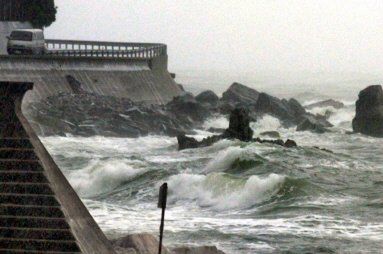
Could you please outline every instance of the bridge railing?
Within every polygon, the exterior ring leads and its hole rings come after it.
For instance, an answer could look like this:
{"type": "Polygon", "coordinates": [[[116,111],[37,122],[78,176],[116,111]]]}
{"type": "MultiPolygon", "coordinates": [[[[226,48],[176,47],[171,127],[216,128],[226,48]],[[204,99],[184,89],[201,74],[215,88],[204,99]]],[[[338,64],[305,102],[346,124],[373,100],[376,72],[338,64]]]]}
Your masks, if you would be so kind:
{"type": "Polygon", "coordinates": [[[143,59],[152,59],[160,56],[167,55],[167,47],[165,44],[143,43],[132,43],[114,42],[92,41],[61,40],[46,40],[47,54],[54,55],[72,57],[89,57],[112,58],[120,58],[143,59]]]}

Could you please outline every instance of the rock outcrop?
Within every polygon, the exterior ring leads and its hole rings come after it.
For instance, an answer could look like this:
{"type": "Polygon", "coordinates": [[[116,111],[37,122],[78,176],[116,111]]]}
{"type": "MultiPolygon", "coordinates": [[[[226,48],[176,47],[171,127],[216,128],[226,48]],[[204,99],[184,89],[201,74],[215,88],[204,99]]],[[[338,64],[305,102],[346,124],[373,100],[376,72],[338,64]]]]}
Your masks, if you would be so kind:
{"type": "Polygon", "coordinates": [[[353,120],[352,125],[354,132],[358,132],[367,135],[377,137],[383,137],[383,91],[381,85],[374,85],[366,88],[359,93],[359,97],[356,103],[356,114],[353,120]]]}
{"type": "Polygon", "coordinates": [[[331,126],[326,126],[319,121],[312,117],[307,117],[297,126],[296,130],[299,131],[310,131],[312,132],[321,134],[330,131],[325,127],[329,127],[331,126]]]}
{"type": "Polygon", "coordinates": [[[229,128],[226,129],[223,134],[211,136],[206,138],[201,141],[197,141],[195,138],[188,137],[184,134],[177,135],[177,138],[179,146],[179,150],[209,146],[223,139],[238,139],[247,142],[252,140],[253,132],[250,126],[250,120],[248,110],[243,108],[235,108],[230,115],[229,128]]]}
{"type": "Polygon", "coordinates": [[[197,148],[209,146],[223,139],[238,139],[245,142],[250,142],[269,143],[283,146],[288,148],[297,146],[295,142],[291,140],[284,141],[280,139],[274,140],[263,140],[259,138],[253,139],[253,132],[250,126],[250,120],[248,110],[243,108],[237,108],[232,111],[230,117],[229,128],[225,130],[222,135],[215,135],[205,138],[201,141],[198,141],[192,137],[188,137],[184,134],[178,135],[177,137],[179,148],[179,150],[197,148]]]}
{"type": "Polygon", "coordinates": [[[243,85],[239,83],[233,83],[229,88],[229,89],[224,92],[221,99],[223,102],[227,102],[234,105],[235,106],[246,106],[253,105],[257,102],[259,94],[259,92],[255,90],[243,85]]]}
{"type": "Polygon", "coordinates": [[[310,110],[311,109],[319,107],[332,107],[336,109],[339,109],[344,107],[344,105],[343,103],[332,99],[328,99],[328,100],[321,101],[307,105],[305,108],[310,110]]]}
{"type": "Polygon", "coordinates": [[[236,108],[231,112],[229,122],[229,128],[225,130],[223,134],[223,138],[232,139],[236,139],[247,142],[251,140],[253,135],[253,132],[250,126],[250,121],[249,112],[247,109],[243,108],[236,108]]]}
{"type": "Polygon", "coordinates": [[[296,121],[296,117],[295,113],[296,113],[292,108],[291,110],[289,103],[285,100],[281,100],[273,96],[269,95],[265,93],[260,93],[257,101],[255,105],[255,109],[257,113],[262,114],[267,114],[272,115],[278,118],[288,125],[293,125],[296,121]]]}
{"type": "Polygon", "coordinates": [[[217,105],[219,101],[219,97],[212,91],[210,90],[208,90],[201,93],[195,97],[196,101],[201,102],[199,103],[204,103],[208,104],[212,106],[216,106],[217,105]]]}

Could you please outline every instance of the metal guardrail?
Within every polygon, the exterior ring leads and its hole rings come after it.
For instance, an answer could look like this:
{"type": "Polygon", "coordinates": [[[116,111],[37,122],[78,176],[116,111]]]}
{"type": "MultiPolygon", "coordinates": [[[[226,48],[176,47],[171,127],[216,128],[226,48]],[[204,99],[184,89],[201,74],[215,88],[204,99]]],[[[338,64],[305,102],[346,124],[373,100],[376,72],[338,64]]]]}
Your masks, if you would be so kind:
{"type": "Polygon", "coordinates": [[[46,40],[47,54],[52,55],[70,57],[84,57],[107,58],[116,58],[139,59],[152,59],[161,56],[167,55],[167,47],[165,44],[143,43],[131,43],[115,42],[93,41],[62,40],[46,40]]]}

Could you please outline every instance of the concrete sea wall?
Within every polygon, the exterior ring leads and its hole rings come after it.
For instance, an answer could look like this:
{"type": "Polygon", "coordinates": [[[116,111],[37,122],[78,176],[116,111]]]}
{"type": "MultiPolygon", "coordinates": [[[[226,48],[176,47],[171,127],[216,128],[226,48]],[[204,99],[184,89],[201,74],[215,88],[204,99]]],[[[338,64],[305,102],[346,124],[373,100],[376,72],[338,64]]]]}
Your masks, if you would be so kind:
{"type": "Polygon", "coordinates": [[[150,104],[164,104],[171,100],[175,96],[179,95],[181,91],[166,69],[166,58],[150,60],[116,59],[78,58],[68,58],[48,56],[37,57],[19,56],[0,56],[0,80],[7,81],[26,81],[35,83],[33,91],[29,91],[26,95],[24,101],[24,105],[32,101],[37,101],[61,92],[73,92],[71,87],[65,76],[69,75],[76,79],[81,84],[81,88],[88,92],[111,96],[129,98],[135,101],[144,102],[150,104]]]}

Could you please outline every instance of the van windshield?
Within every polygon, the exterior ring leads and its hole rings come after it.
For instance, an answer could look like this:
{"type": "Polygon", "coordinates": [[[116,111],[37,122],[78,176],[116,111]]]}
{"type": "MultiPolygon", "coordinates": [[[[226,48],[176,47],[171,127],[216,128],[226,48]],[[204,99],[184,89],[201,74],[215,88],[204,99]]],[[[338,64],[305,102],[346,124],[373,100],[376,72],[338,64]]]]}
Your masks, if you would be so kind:
{"type": "Polygon", "coordinates": [[[12,40],[27,41],[32,41],[33,36],[32,32],[22,31],[13,31],[10,36],[11,41],[12,40]]]}

